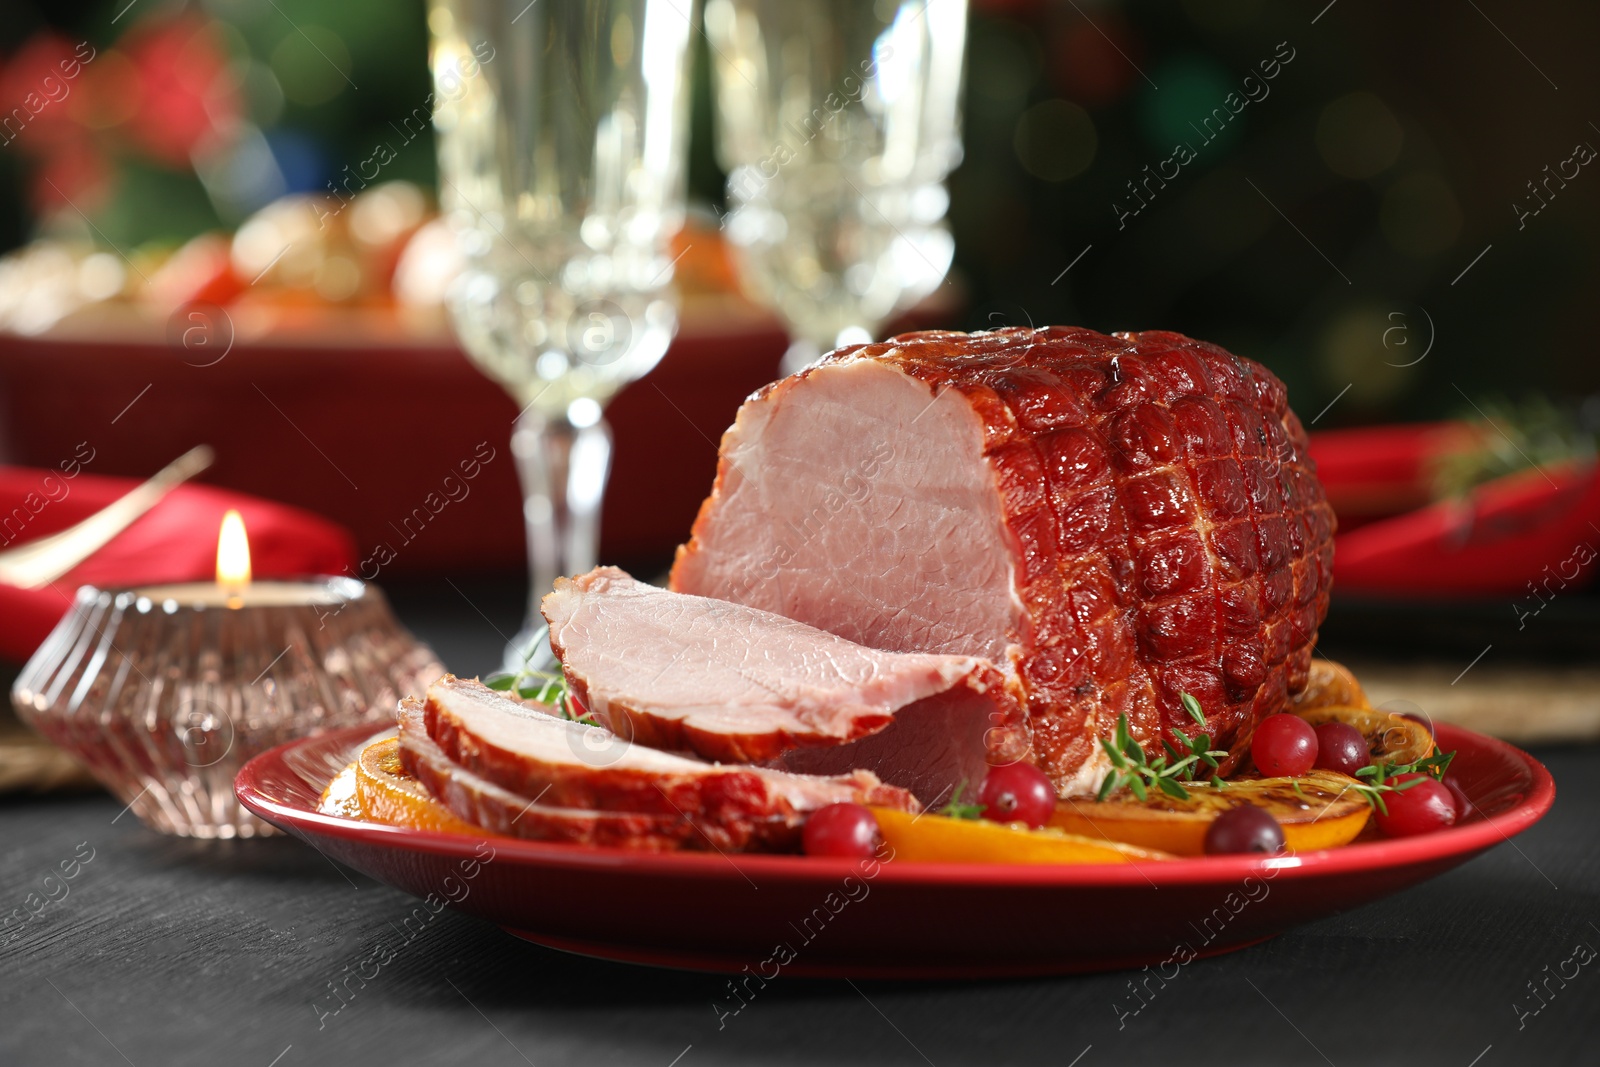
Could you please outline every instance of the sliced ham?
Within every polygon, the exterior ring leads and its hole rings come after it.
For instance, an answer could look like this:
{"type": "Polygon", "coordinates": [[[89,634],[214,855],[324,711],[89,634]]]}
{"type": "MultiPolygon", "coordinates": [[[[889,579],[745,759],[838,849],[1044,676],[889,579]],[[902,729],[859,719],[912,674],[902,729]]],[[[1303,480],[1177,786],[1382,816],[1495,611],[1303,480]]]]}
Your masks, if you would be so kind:
{"type": "Polygon", "coordinates": [[[767,610],[875,648],[987,658],[1015,672],[1023,694],[1034,759],[1064,795],[1094,790],[1107,766],[1098,743],[1126,713],[1134,735],[1153,753],[1175,725],[1193,734],[1179,694],[1194,694],[1231,769],[1247,748],[1254,725],[1302,687],[1329,593],[1334,521],[1282,383],[1260,365],[1172,332],[1101,335],[1074,327],[972,333],[928,332],[842,349],[751,397],[723,439],[717,481],[673,567],[672,589],[767,610]]]}
{"type": "Polygon", "coordinates": [[[457,816],[496,834],[539,840],[662,851],[691,847],[704,840],[689,821],[677,815],[664,817],[628,812],[607,812],[559,807],[535,802],[494,784],[452,762],[426,732],[424,709],[420,701],[409,697],[401,703],[398,718],[401,762],[407,771],[457,816]]]}
{"type": "Polygon", "coordinates": [[[671,592],[637,581],[616,568],[600,568],[575,579],[561,579],[542,603],[552,642],[575,698],[600,722],[637,743],[738,762],[782,761],[784,766],[825,769],[829,775],[863,767],[927,800],[965,778],[981,779],[989,760],[1013,759],[1027,747],[1020,707],[1003,674],[989,661],[971,656],[885,652],[772,613],[720,600],[671,592]]]}
{"type": "Polygon", "coordinates": [[[607,729],[554,717],[480,684],[447,675],[428,688],[424,710],[425,731],[449,761],[504,790],[548,806],[681,818],[718,847],[775,847],[792,843],[806,813],[835,802],[852,802],[887,806],[906,811],[921,810],[914,796],[862,770],[825,778],[775,769],[715,764],[664,752],[620,738],[607,729]]]}

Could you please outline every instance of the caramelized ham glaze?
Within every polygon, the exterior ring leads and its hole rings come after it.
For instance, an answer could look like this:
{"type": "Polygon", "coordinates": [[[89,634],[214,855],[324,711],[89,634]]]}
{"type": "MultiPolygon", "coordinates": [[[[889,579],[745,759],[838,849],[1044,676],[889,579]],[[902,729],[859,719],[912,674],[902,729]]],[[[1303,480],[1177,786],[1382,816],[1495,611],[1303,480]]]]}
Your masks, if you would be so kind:
{"type": "Polygon", "coordinates": [[[1281,382],[1259,364],[1178,334],[1156,331],[1108,336],[1077,328],[1054,327],[973,334],[933,331],[842,349],[751,397],[723,439],[717,481],[674,565],[671,588],[771,611],[878,649],[986,657],[1014,672],[1024,693],[1034,759],[1064,795],[1092,791],[1106,769],[1097,741],[1126,713],[1135,736],[1153,753],[1173,726],[1195,732],[1178,699],[1186,691],[1202,702],[1213,737],[1237,764],[1257,723],[1302,687],[1329,593],[1334,521],[1281,382]]]}

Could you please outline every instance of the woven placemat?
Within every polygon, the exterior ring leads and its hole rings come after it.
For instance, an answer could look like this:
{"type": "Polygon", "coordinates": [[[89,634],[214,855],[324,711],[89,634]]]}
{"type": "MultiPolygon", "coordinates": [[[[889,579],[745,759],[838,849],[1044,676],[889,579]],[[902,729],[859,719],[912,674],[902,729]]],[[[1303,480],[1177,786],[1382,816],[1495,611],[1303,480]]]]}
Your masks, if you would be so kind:
{"type": "Polygon", "coordinates": [[[96,787],[96,781],[80,764],[52,745],[13,720],[6,722],[0,718],[0,795],[27,792],[79,791],[96,787]]]}
{"type": "Polygon", "coordinates": [[[1507,665],[1475,664],[1464,670],[1460,664],[1353,662],[1346,662],[1363,685],[1373,706],[1381,707],[1390,702],[1407,701],[1434,718],[1522,745],[1600,740],[1600,668],[1524,664],[1507,665]]]}

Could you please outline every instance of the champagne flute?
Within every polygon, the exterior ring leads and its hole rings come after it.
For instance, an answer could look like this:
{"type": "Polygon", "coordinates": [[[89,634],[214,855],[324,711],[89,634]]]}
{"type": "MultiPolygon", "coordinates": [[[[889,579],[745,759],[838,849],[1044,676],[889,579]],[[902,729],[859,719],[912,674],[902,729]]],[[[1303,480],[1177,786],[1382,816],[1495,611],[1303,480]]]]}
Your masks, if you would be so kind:
{"type": "Polygon", "coordinates": [[[429,19],[441,204],[466,266],[446,297],[455,329],[469,357],[519,402],[511,446],[522,484],[531,580],[527,622],[507,648],[506,669],[543,668],[552,661],[537,605],[557,576],[584,572],[596,564],[600,507],[611,461],[611,437],[602,406],[624,384],[647,373],[663,355],[677,328],[669,240],[683,224],[688,112],[687,47],[692,32],[693,0],[430,0],[429,19]]]}
{"type": "Polygon", "coordinates": [[[791,373],[834,345],[870,340],[892,314],[931,293],[947,274],[955,246],[943,219],[949,204],[943,180],[961,159],[959,102],[965,50],[967,0],[707,0],[704,19],[715,57],[719,159],[728,174],[726,232],[745,291],[786,319],[793,341],[783,366],[791,373]]]}

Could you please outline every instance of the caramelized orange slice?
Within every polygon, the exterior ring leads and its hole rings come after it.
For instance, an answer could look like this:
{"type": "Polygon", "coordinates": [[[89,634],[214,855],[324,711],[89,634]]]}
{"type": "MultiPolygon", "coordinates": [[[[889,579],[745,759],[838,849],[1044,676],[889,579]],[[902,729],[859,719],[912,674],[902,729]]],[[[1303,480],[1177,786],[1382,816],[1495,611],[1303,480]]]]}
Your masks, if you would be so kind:
{"type": "Polygon", "coordinates": [[[1370,756],[1374,762],[1382,761],[1391,765],[1410,764],[1427,757],[1434,751],[1433,737],[1424,724],[1399,715],[1359,706],[1330,706],[1300,710],[1295,712],[1313,726],[1332,721],[1340,721],[1351,725],[1367,740],[1370,756]]]}
{"type": "Polygon", "coordinates": [[[317,809],[319,813],[354,819],[358,819],[362,817],[359,799],[356,794],[356,782],[357,762],[353,761],[333,778],[322,794],[317,809]]]}
{"type": "Polygon", "coordinates": [[[1319,659],[1312,659],[1306,687],[1299,695],[1290,698],[1288,711],[1302,712],[1314,708],[1341,706],[1367,708],[1371,706],[1359,682],[1348,668],[1334,661],[1319,659]]]}
{"type": "Polygon", "coordinates": [[[362,750],[355,764],[354,784],[361,817],[374,821],[425,830],[466,833],[482,837],[484,830],[458,817],[431,795],[400,763],[398,739],[390,738],[374,742],[362,750]]]}
{"type": "Polygon", "coordinates": [[[1297,778],[1234,779],[1219,790],[1208,782],[1185,782],[1182,787],[1190,794],[1187,800],[1173,798],[1153,788],[1144,802],[1125,789],[1101,802],[1087,797],[1060,801],[1049,825],[1072,833],[1187,856],[1203,855],[1205,832],[1216,817],[1228,809],[1250,803],[1268,810],[1281,825],[1288,848],[1296,852],[1339,847],[1354,839],[1366,825],[1372,810],[1367,800],[1352,788],[1357,781],[1336,772],[1316,770],[1297,778]]]}
{"type": "Polygon", "coordinates": [[[959,819],[930,814],[915,816],[891,809],[872,808],[885,841],[893,848],[895,861],[1037,864],[1114,864],[1171,859],[1164,854],[1096,837],[1078,836],[1047,827],[1031,831],[1023,824],[1005,824],[979,819],[959,819]]]}

